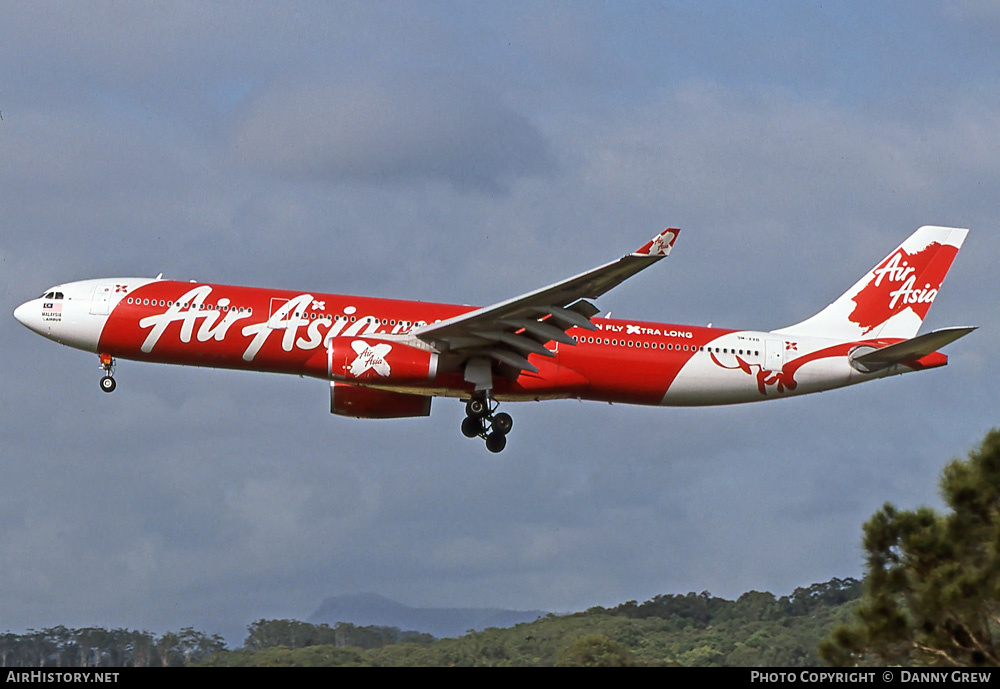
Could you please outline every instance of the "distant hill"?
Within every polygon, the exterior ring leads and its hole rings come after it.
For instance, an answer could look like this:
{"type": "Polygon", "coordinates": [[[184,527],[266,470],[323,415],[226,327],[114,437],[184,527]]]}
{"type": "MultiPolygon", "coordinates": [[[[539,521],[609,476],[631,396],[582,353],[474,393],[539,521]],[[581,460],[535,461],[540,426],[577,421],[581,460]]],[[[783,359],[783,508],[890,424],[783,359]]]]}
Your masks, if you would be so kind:
{"type": "Polygon", "coordinates": [[[395,627],[402,630],[428,633],[438,638],[459,637],[464,635],[470,630],[480,631],[489,627],[506,628],[525,622],[531,622],[546,615],[546,611],[519,611],[494,608],[424,608],[407,606],[371,592],[336,596],[325,599],[315,613],[308,618],[309,623],[334,625],[338,622],[345,622],[360,626],[376,626],[395,627]]]}
{"type": "MultiPolygon", "coordinates": [[[[463,635],[459,638],[407,638],[385,624],[429,631],[428,620],[441,615],[460,614],[465,618],[459,624],[434,630],[447,636],[456,629],[483,624],[473,617],[483,615],[496,622],[495,610],[441,610],[410,608],[375,595],[345,596],[327,600],[332,609],[337,601],[353,604],[373,615],[372,609],[395,610],[405,616],[398,619],[366,619],[380,624],[359,626],[349,622],[311,624],[287,620],[260,620],[250,628],[256,644],[241,649],[217,652],[201,662],[208,666],[365,666],[400,667],[487,666],[645,666],[820,667],[823,662],[816,649],[839,626],[855,618],[864,584],[856,579],[837,579],[796,589],[792,594],[778,598],[769,592],[748,591],[734,601],[712,596],[709,592],[659,595],[641,604],[631,600],[613,608],[593,607],[584,612],[542,618],[508,628],[496,627],[463,635]]],[[[335,617],[348,616],[346,604],[335,617]]]]}

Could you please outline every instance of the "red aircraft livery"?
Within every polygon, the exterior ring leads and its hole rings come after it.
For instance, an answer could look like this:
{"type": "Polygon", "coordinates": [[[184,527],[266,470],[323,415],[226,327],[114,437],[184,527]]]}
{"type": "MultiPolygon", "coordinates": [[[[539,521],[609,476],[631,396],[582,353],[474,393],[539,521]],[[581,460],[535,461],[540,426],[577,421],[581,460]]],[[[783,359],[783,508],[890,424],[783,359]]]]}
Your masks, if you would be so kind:
{"type": "Polygon", "coordinates": [[[59,343],[97,353],[105,373],[100,388],[109,393],[117,387],[113,374],[116,359],[297,374],[330,381],[332,414],[364,418],[428,416],[433,396],[467,399],[463,434],[484,439],[490,452],[502,451],[513,422],[509,414],[497,412],[498,402],[566,398],[649,405],[689,406],[751,402],[819,391],[946,364],[948,358],[936,350],[976,329],[956,327],[916,334],[967,234],[965,229],[922,226],[831,305],[801,323],[770,332],[736,330],[601,318],[591,301],[669,254],[680,231],[668,228],[632,254],[569,279],[484,308],[320,293],[305,293],[145,278],[113,278],[64,283],[19,306],[13,314],[24,326],[59,343]]]}

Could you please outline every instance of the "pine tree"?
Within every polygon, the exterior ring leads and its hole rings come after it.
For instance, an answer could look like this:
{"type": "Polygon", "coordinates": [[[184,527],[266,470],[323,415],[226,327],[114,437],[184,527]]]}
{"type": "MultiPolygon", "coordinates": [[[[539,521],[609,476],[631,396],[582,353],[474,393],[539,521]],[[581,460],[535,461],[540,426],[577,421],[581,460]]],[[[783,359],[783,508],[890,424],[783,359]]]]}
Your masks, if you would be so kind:
{"type": "Polygon", "coordinates": [[[942,515],[927,507],[905,512],[887,504],[864,525],[864,547],[867,554],[866,590],[855,625],[839,628],[820,648],[821,657],[829,663],[847,665],[867,662],[888,663],[913,663],[956,666],[1000,665],[1000,458],[1000,429],[993,429],[967,460],[953,460],[943,471],[940,492],[951,512],[942,515]]]}

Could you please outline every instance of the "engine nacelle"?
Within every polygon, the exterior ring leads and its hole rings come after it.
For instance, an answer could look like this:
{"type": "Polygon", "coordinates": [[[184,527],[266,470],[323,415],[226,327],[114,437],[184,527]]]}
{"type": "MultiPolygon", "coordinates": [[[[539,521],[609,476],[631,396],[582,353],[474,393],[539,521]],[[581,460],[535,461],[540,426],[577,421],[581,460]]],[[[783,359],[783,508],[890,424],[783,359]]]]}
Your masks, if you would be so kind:
{"type": "Polygon", "coordinates": [[[429,416],[432,398],[428,396],[413,395],[373,389],[335,381],[331,385],[331,413],[339,415],[360,418],[397,418],[429,416]]]}
{"type": "Polygon", "coordinates": [[[350,336],[333,338],[331,345],[330,374],[332,378],[339,381],[390,384],[421,383],[433,380],[437,376],[438,357],[436,353],[397,342],[368,337],[350,336]]]}

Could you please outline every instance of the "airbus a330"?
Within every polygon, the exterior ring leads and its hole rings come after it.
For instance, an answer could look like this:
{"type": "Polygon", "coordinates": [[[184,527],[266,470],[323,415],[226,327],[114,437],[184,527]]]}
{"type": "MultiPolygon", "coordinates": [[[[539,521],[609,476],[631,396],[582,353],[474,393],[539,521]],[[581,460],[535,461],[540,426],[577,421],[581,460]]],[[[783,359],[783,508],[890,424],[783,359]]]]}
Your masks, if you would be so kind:
{"type": "Polygon", "coordinates": [[[924,226],[914,233],[829,306],[800,323],[768,332],[679,325],[598,317],[600,311],[591,301],[669,254],[680,230],[668,228],[631,254],[555,284],[483,308],[434,303],[132,277],[74,281],[55,286],[15,309],[15,318],[34,332],[59,343],[98,354],[103,373],[100,389],[113,392],[116,359],[284,373],[315,377],[330,382],[330,412],[356,418],[427,417],[434,396],[466,399],[462,432],[469,438],[481,437],[492,453],[504,449],[514,420],[498,408],[500,402],[568,398],[643,405],[688,406],[744,403],[800,395],[945,365],[948,358],[937,350],[976,328],[952,327],[916,335],[968,231],[964,229],[924,226]]]}

